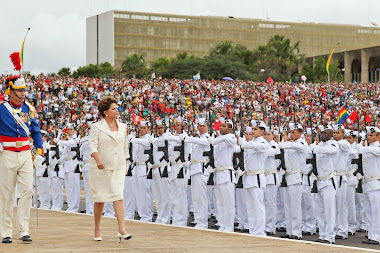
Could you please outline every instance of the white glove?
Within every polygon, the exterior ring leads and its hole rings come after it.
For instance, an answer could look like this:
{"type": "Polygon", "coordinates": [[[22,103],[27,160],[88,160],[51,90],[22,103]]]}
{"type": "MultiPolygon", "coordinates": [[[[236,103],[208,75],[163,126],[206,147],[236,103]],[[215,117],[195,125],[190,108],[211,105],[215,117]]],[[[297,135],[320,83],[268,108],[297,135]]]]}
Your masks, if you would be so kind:
{"type": "Polygon", "coordinates": [[[237,171],[238,178],[239,177],[240,177],[245,173],[239,168],[237,171]]]}
{"type": "Polygon", "coordinates": [[[310,176],[310,181],[311,185],[315,180],[316,182],[317,178],[314,174],[313,172],[310,176]]]}
{"type": "Polygon", "coordinates": [[[208,166],[208,171],[210,174],[214,172],[214,169],[210,166],[208,166]]]}
{"type": "Polygon", "coordinates": [[[183,166],[184,167],[186,167],[190,165],[191,164],[190,161],[188,161],[184,163],[183,166]]]}
{"type": "Polygon", "coordinates": [[[237,140],[238,145],[242,145],[243,141],[243,138],[238,138],[238,142],[237,140]]]}
{"type": "Polygon", "coordinates": [[[3,147],[0,142],[0,152],[3,151],[3,147]]]}
{"type": "Polygon", "coordinates": [[[54,142],[57,144],[59,142],[59,138],[54,138],[54,142]]]}
{"type": "Polygon", "coordinates": [[[149,134],[148,140],[150,144],[153,143],[154,139],[154,137],[153,137],[150,135],[149,134]]]}
{"type": "Polygon", "coordinates": [[[364,177],[359,173],[357,173],[356,176],[358,180],[362,179],[364,177]]]}
{"type": "Polygon", "coordinates": [[[286,143],[280,142],[278,144],[279,149],[283,149],[283,148],[285,144],[286,143]]]}
{"type": "Polygon", "coordinates": [[[34,159],[34,164],[35,168],[41,167],[43,162],[44,162],[44,158],[40,155],[36,155],[34,159]]]}
{"type": "Polygon", "coordinates": [[[214,137],[209,137],[208,140],[209,144],[211,144],[212,145],[215,139],[214,137]]]}
{"type": "Polygon", "coordinates": [[[182,142],[187,136],[188,136],[186,132],[185,132],[181,134],[180,133],[179,137],[182,142]]]}

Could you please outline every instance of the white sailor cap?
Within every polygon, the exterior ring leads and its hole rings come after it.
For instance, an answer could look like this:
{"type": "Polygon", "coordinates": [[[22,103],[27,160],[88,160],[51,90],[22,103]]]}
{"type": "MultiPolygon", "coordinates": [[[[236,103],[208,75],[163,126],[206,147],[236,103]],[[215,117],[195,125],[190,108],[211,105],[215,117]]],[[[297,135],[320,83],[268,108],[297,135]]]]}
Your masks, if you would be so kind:
{"type": "Polygon", "coordinates": [[[358,131],[351,130],[347,129],[345,129],[345,136],[353,136],[357,137],[358,135],[358,131]]]}
{"type": "Polygon", "coordinates": [[[176,122],[182,122],[180,123],[184,122],[184,118],[180,116],[178,116],[176,120],[176,122]]]}
{"type": "Polygon", "coordinates": [[[322,132],[328,130],[333,130],[333,127],[329,124],[325,124],[323,125],[319,125],[320,132],[321,130],[322,132]]]}
{"type": "Polygon", "coordinates": [[[266,133],[271,131],[271,129],[267,126],[266,128],[265,126],[265,131],[266,133]]]}
{"type": "Polygon", "coordinates": [[[288,128],[285,126],[281,127],[280,128],[280,132],[288,131],[288,128]]]}
{"type": "Polygon", "coordinates": [[[233,123],[231,119],[227,118],[222,118],[221,117],[220,122],[223,123],[231,124],[232,128],[233,127],[233,123]]]}
{"type": "Polygon", "coordinates": [[[75,123],[67,123],[66,127],[69,129],[71,128],[75,128],[76,127],[75,123]]]}
{"type": "Polygon", "coordinates": [[[265,128],[266,126],[265,122],[260,120],[252,120],[251,123],[252,127],[261,127],[265,128]]]}
{"type": "Polygon", "coordinates": [[[42,135],[46,135],[47,136],[48,135],[47,131],[43,130],[40,130],[40,131],[42,135]]]}
{"type": "Polygon", "coordinates": [[[337,124],[339,125],[332,125],[334,131],[335,130],[343,130],[346,128],[341,124],[337,124]]]}
{"type": "Polygon", "coordinates": [[[301,129],[302,131],[303,127],[302,129],[302,124],[295,122],[297,123],[289,123],[289,128],[290,130],[301,129]]]}
{"type": "Polygon", "coordinates": [[[146,126],[150,127],[150,125],[148,121],[141,121],[140,124],[141,128],[142,126],[146,126]]]}
{"type": "Polygon", "coordinates": [[[380,133],[380,131],[378,127],[372,126],[366,126],[367,133],[372,133],[376,132],[380,133]]]}
{"type": "Polygon", "coordinates": [[[159,126],[163,125],[163,120],[156,120],[156,125],[159,126]]]}
{"type": "Polygon", "coordinates": [[[248,126],[247,126],[245,130],[245,132],[252,132],[252,128],[248,126]]]}
{"type": "Polygon", "coordinates": [[[198,118],[196,121],[197,124],[200,125],[206,125],[207,121],[206,123],[206,118],[198,118]]]}
{"type": "Polygon", "coordinates": [[[312,129],[310,128],[306,128],[306,134],[312,134],[312,129]]]}

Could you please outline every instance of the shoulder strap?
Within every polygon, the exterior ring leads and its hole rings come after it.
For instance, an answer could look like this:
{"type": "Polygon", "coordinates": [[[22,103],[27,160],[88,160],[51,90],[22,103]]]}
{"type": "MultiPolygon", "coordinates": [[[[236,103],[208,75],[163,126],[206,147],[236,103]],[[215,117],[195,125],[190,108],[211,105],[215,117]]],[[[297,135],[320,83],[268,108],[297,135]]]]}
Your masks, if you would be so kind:
{"type": "Polygon", "coordinates": [[[32,119],[34,119],[36,115],[36,111],[35,107],[31,105],[28,101],[24,101],[24,102],[29,108],[29,117],[32,119]]]}
{"type": "Polygon", "coordinates": [[[18,115],[17,113],[13,113],[13,109],[8,102],[3,104],[5,105],[5,106],[12,116],[13,116],[17,123],[21,125],[21,126],[27,134],[29,136],[30,131],[29,130],[29,129],[18,115]]]}

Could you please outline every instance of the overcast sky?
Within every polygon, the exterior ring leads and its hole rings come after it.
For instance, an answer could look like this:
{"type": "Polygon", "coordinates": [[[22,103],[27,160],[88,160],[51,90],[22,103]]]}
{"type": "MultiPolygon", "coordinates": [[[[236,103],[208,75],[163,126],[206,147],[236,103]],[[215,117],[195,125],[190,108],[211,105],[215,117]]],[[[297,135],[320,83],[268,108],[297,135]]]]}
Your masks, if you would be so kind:
{"type": "Polygon", "coordinates": [[[371,26],[371,21],[380,25],[380,1],[375,0],[254,0],[136,0],[47,0],[0,0],[0,7],[1,12],[0,19],[0,74],[9,73],[15,73],[9,57],[12,52],[20,51],[22,42],[28,27],[31,27],[24,49],[24,70],[31,71],[34,75],[41,72],[48,73],[57,72],[60,68],[65,67],[75,68],[86,64],[86,18],[101,13],[111,10],[119,10],[203,16],[230,16],[247,18],[266,19],[277,21],[310,22],[323,23],[352,24],[366,26],[371,26]]]}

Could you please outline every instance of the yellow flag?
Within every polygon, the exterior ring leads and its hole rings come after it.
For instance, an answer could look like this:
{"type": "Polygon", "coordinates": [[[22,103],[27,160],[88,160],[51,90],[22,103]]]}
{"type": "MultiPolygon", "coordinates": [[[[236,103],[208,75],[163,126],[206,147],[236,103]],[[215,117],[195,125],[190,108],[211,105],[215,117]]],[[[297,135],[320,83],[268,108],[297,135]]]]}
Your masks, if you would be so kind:
{"type": "Polygon", "coordinates": [[[328,75],[329,73],[329,66],[332,56],[334,52],[335,48],[334,48],[331,53],[327,61],[326,68],[328,75]]]}

